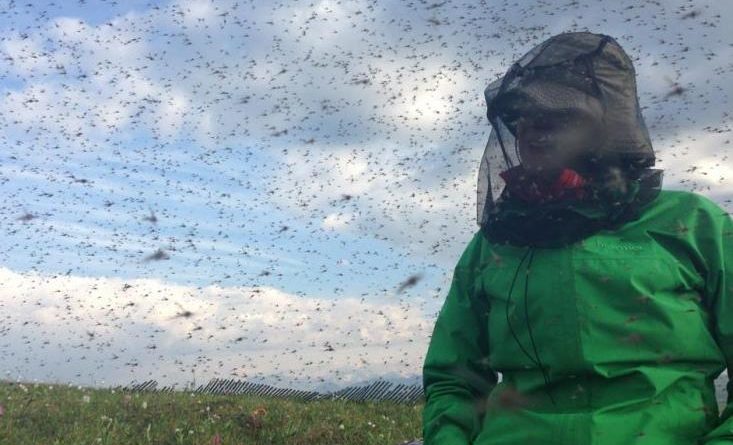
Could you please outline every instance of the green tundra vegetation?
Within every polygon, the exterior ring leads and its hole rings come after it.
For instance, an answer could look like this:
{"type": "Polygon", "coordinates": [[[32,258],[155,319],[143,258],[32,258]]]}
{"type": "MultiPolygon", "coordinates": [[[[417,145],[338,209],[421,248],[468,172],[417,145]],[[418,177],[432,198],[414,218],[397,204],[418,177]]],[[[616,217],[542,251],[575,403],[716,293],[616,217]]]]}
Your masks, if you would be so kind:
{"type": "Polygon", "coordinates": [[[17,445],[140,444],[243,445],[287,444],[292,445],[396,445],[421,436],[422,404],[402,404],[391,401],[363,402],[344,400],[325,400],[309,401],[259,396],[206,394],[182,391],[166,392],[138,392],[21,382],[0,381],[0,443],[17,445]]]}

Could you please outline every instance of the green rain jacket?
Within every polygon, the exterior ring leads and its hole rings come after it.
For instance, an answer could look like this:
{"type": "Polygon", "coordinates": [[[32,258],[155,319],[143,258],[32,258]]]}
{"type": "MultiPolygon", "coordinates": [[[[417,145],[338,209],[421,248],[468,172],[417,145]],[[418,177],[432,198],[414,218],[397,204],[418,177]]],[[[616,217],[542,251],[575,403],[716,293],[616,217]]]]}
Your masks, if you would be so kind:
{"type": "Polygon", "coordinates": [[[713,381],[733,360],[733,224],[729,215],[712,200],[692,192],[662,189],[637,220],[627,222],[615,231],[603,230],[567,247],[547,249],[490,243],[479,230],[471,239],[455,267],[451,285],[435,323],[422,369],[425,400],[423,411],[423,445],[576,445],[733,445],[733,382],[729,383],[726,408],[719,414],[713,381]],[[531,273],[523,257],[531,250],[531,273]],[[547,380],[537,365],[543,365],[547,380]]]}

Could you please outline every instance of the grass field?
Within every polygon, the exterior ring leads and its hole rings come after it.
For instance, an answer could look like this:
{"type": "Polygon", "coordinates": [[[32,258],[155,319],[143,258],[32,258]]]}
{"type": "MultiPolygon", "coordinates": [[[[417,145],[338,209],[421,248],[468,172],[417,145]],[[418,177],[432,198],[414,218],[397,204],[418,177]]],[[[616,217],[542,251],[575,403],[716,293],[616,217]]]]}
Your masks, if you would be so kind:
{"type": "Polygon", "coordinates": [[[106,389],[0,381],[0,444],[26,445],[139,444],[252,445],[276,444],[281,445],[395,445],[421,436],[422,404],[410,405],[387,402],[358,402],[339,400],[302,401],[267,397],[200,394],[191,392],[144,392],[128,393],[106,389]]]}

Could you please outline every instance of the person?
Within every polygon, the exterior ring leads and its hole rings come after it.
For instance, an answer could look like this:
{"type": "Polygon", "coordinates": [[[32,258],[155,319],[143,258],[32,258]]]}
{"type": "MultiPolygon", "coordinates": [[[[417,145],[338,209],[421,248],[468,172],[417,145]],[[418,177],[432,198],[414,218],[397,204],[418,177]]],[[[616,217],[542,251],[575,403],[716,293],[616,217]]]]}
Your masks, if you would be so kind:
{"type": "Polygon", "coordinates": [[[424,445],[520,445],[531,444],[594,445],[720,445],[733,443],[733,383],[727,383],[728,399],[721,414],[716,403],[714,381],[733,360],[733,227],[730,215],[711,199],[690,191],[662,189],[663,170],[656,168],[654,152],[639,108],[633,63],[613,37],[593,32],[569,32],[555,35],[534,47],[484,90],[492,130],[481,161],[477,183],[477,222],[480,227],[468,242],[454,267],[451,284],[437,317],[421,371],[425,402],[422,413],[424,445]]]}

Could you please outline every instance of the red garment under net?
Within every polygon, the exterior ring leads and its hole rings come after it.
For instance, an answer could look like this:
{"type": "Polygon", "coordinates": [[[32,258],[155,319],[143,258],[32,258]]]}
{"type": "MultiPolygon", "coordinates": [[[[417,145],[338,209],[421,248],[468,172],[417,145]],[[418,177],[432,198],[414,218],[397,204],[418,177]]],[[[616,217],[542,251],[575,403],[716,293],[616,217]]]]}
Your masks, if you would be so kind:
{"type": "Polygon", "coordinates": [[[570,168],[564,168],[554,181],[550,181],[529,175],[522,169],[521,165],[498,173],[506,183],[511,194],[529,202],[537,202],[562,199],[567,198],[581,198],[585,197],[587,192],[586,187],[588,180],[582,176],[576,171],[570,168]]]}

